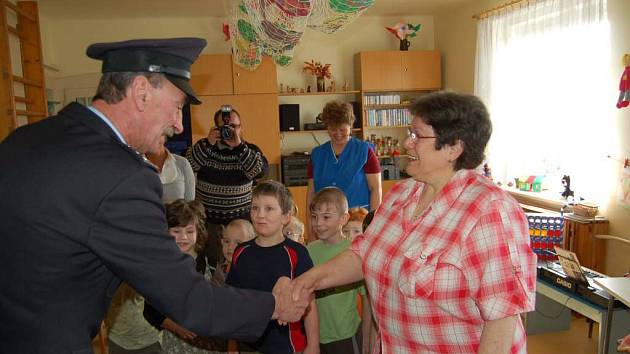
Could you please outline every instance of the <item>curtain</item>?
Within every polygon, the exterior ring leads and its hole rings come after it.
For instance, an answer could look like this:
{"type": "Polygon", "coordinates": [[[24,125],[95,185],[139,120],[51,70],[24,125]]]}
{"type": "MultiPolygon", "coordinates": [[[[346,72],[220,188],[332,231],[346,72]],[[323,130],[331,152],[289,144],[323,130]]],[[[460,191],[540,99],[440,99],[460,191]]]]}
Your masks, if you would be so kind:
{"type": "Polygon", "coordinates": [[[570,175],[575,193],[590,200],[603,202],[610,195],[601,175],[607,162],[607,156],[616,150],[613,145],[617,139],[612,120],[615,101],[615,86],[612,82],[609,25],[607,19],[606,0],[541,0],[519,8],[506,9],[495,15],[479,20],[475,78],[475,92],[488,106],[493,124],[493,134],[488,146],[487,159],[496,180],[506,183],[517,177],[533,175],[546,176],[544,183],[558,200],[562,188],[561,181],[562,175],[570,175]]]}

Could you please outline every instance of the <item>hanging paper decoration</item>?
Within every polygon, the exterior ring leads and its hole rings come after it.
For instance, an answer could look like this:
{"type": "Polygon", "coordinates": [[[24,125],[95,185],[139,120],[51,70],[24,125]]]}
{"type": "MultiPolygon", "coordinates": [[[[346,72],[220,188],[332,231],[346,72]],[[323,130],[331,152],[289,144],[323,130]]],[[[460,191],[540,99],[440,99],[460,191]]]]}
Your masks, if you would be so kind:
{"type": "Polygon", "coordinates": [[[330,34],[342,29],[357,18],[367,9],[374,4],[374,0],[357,0],[353,1],[343,0],[315,0],[313,3],[313,8],[309,17],[308,23],[308,27],[314,30],[325,33],[330,34]]]}
{"type": "Polygon", "coordinates": [[[253,70],[259,65],[263,54],[271,56],[278,65],[287,66],[291,62],[294,48],[299,42],[307,26],[325,33],[333,33],[351,22],[373,4],[374,0],[240,0],[233,9],[230,21],[230,34],[235,63],[247,69],[253,70]]]}

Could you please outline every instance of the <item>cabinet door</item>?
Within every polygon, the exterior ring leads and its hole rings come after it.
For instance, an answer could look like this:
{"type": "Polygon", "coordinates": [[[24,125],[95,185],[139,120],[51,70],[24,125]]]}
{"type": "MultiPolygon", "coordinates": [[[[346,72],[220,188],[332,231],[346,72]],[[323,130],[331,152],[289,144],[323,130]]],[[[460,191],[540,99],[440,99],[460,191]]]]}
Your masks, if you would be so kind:
{"type": "Polygon", "coordinates": [[[441,70],[440,53],[437,51],[401,51],[402,75],[402,89],[437,89],[441,88],[441,70]]]}
{"type": "Polygon", "coordinates": [[[234,63],[232,63],[234,88],[234,94],[274,93],[277,93],[277,80],[276,65],[270,57],[264,56],[262,62],[254,71],[250,71],[241,67],[234,63]]]}
{"type": "Polygon", "coordinates": [[[191,119],[193,142],[207,136],[209,129],[214,126],[213,117],[215,112],[219,109],[221,105],[228,104],[232,105],[240,114],[243,131],[243,138],[247,141],[257,145],[271,164],[280,164],[280,139],[277,98],[275,94],[264,94],[262,95],[243,95],[209,96],[200,97],[203,103],[196,106],[191,106],[191,119]]]}
{"type": "Polygon", "coordinates": [[[191,67],[191,78],[190,82],[192,87],[197,95],[231,95],[233,92],[232,69],[232,62],[230,54],[221,54],[219,55],[203,55],[199,57],[191,67]]]}
{"type": "Polygon", "coordinates": [[[373,52],[360,52],[360,59],[361,81],[361,89],[365,91],[399,89],[401,88],[401,56],[399,51],[377,51],[373,52]]]}

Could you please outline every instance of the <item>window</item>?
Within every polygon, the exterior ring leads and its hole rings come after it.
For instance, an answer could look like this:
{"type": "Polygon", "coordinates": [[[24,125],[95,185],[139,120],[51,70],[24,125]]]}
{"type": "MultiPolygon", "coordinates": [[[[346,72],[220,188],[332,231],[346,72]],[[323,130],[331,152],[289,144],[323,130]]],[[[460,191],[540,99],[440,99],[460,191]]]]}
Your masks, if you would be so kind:
{"type": "Polygon", "coordinates": [[[559,197],[562,175],[570,175],[573,188],[578,195],[601,204],[608,199],[615,185],[605,174],[611,170],[609,156],[614,150],[618,139],[612,119],[617,93],[611,70],[609,25],[607,19],[606,0],[543,0],[515,9],[510,9],[479,21],[475,81],[475,92],[487,104],[493,123],[493,134],[488,147],[488,161],[493,170],[494,178],[505,183],[521,176],[545,175],[554,197],[559,197]]]}

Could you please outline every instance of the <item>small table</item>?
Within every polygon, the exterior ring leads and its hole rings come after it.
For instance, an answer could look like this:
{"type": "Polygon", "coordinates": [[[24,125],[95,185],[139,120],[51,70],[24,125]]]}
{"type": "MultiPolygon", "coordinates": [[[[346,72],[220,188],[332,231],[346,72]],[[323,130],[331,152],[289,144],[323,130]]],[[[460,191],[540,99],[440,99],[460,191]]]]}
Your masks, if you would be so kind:
{"type": "Polygon", "coordinates": [[[615,298],[623,302],[626,306],[630,307],[630,278],[622,277],[610,277],[608,278],[594,278],[593,280],[611,295],[608,305],[607,312],[607,316],[605,325],[604,344],[604,353],[608,352],[610,332],[613,318],[613,305],[615,298]]]}
{"type": "Polygon", "coordinates": [[[591,303],[576,293],[568,291],[562,287],[542,279],[538,278],[536,287],[536,310],[526,314],[526,324],[527,335],[564,330],[570,328],[570,309],[577,312],[599,324],[597,354],[616,354],[616,338],[625,335],[630,327],[630,311],[624,307],[617,307],[612,309],[591,303]]]}

